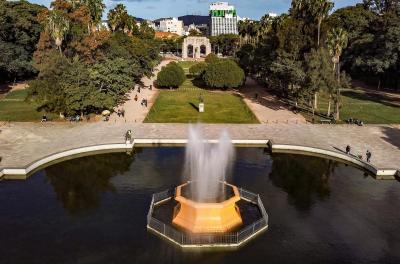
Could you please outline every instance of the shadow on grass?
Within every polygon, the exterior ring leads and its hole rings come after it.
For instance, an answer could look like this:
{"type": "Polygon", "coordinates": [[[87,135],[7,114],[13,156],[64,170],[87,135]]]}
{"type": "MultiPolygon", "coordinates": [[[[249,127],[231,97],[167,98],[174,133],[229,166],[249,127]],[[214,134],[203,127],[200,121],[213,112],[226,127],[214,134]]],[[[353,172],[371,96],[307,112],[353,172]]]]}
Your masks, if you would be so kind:
{"type": "Polygon", "coordinates": [[[343,90],[342,95],[350,98],[362,101],[370,101],[375,103],[379,103],[385,105],[385,106],[396,107],[400,108],[400,98],[398,98],[392,97],[377,93],[365,92],[348,91],[344,91],[343,90]]]}
{"type": "Polygon", "coordinates": [[[195,87],[202,89],[209,89],[206,85],[204,81],[200,78],[195,78],[191,80],[192,85],[195,87]]]}
{"type": "Polygon", "coordinates": [[[198,112],[199,110],[198,105],[197,107],[194,103],[190,102],[189,104],[198,112]]]}

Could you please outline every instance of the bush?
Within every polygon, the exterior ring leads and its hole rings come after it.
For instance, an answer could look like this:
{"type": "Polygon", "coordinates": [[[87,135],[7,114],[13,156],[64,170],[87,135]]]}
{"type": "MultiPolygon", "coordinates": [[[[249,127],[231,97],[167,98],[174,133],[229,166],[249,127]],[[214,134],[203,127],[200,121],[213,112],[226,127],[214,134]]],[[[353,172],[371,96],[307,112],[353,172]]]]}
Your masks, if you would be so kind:
{"type": "Polygon", "coordinates": [[[206,56],[205,61],[206,63],[211,64],[209,63],[214,63],[220,60],[217,55],[213,54],[215,53],[210,53],[210,54],[206,56]]]}
{"type": "Polygon", "coordinates": [[[207,63],[201,62],[200,63],[194,64],[194,65],[190,67],[189,72],[192,76],[198,77],[203,75],[207,67],[207,63]]]}
{"type": "Polygon", "coordinates": [[[203,79],[207,86],[214,88],[236,88],[240,86],[244,83],[245,77],[244,71],[237,64],[237,63],[231,60],[226,60],[224,59],[208,65],[204,74],[203,79]]]}
{"type": "Polygon", "coordinates": [[[166,88],[174,87],[178,87],[183,84],[186,78],[185,73],[182,67],[180,66],[175,62],[171,62],[160,71],[157,76],[157,85],[160,87],[168,87],[166,88]]]}

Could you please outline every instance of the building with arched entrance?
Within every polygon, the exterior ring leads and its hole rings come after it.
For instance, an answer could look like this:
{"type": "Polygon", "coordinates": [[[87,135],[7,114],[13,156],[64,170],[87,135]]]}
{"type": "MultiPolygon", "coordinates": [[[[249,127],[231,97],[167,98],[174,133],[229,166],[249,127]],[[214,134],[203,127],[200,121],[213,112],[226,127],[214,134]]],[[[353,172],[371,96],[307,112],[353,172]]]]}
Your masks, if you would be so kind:
{"type": "Polygon", "coordinates": [[[201,55],[206,56],[211,53],[211,44],[209,39],[205,37],[188,37],[184,39],[182,50],[182,58],[185,59],[190,57],[196,59],[201,58],[201,55]]]}

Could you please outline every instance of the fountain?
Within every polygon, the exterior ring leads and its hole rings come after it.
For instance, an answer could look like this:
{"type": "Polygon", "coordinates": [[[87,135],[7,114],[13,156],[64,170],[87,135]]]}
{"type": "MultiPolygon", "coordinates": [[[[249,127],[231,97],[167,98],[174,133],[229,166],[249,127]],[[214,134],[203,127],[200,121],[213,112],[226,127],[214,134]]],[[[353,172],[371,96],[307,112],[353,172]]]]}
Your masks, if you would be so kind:
{"type": "Polygon", "coordinates": [[[268,216],[258,195],[237,187],[227,182],[234,155],[234,148],[228,133],[224,130],[217,141],[210,143],[203,137],[201,125],[189,126],[189,138],[186,148],[186,156],[184,174],[185,183],[173,189],[158,194],[154,193],[148,216],[148,228],[176,243],[183,247],[214,246],[238,246],[268,227],[268,216]]]}
{"type": "Polygon", "coordinates": [[[186,149],[185,177],[189,177],[188,183],[178,186],[176,192],[175,199],[178,203],[175,209],[172,223],[188,231],[195,233],[210,233],[227,232],[242,224],[242,221],[239,210],[236,204],[240,199],[240,195],[237,187],[226,183],[227,171],[229,170],[234,154],[233,146],[226,130],[221,135],[217,144],[207,144],[201,132],[201,126],[189,126],[189,140],[186,149]]]}

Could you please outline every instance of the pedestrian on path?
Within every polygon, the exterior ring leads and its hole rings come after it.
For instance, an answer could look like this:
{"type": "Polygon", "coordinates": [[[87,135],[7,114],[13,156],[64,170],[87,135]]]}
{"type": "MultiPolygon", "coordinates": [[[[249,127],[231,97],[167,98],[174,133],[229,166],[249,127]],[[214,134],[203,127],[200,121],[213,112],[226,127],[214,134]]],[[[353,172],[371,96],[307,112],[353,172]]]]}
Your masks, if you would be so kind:
{"type": "Polygon", "coordinates": [[[121,110],[121,115],[124,119],[125,115],[125,110],[123,107],[121,110]]]}
{"type": "Polygon", "coordinates": [[[348,144],[346,147],[346,154],[349,155],[351,151],[351,148],[348,144]]]}
{"type": "Polygon", "coordinates": [[[372,156],[372,154],[368,149],[366,153],[367,162],[370,163],[370,162],[372,156]]]}
{"type": "Polygon", "coordinates": [[[137,101],[138,101],[138,95],[136,93],[134,100],[137,101]]]}
{"type": "Polygon", "coordinates": [[[132,138],[132,131],[130,130],[128,130],[125,135],[125,139],[126,143],[131,143],[132,141],[131,142],[132,138]]]}

